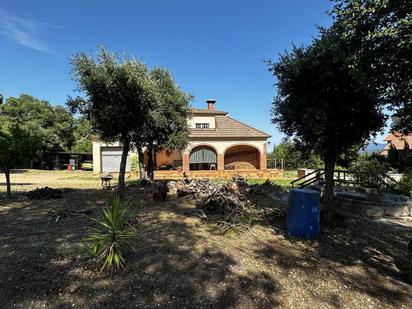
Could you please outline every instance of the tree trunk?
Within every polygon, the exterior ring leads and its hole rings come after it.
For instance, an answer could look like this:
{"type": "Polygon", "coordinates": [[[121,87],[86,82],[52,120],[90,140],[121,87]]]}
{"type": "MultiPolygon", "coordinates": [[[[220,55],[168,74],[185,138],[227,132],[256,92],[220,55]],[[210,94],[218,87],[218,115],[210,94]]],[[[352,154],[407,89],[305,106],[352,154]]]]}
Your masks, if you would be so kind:
{"type": "Polygon", "coordinates": [[[146,175],[145,174],[146,171],[144,161],[144,154],[140,147],[138,147],[137,152],[138,152],[139,166],[139,172],[140,180],[141,180],[145,179],[146,175]]]}
{"type": "Polygon", "coordinates": [[[121,160],[119,175],[118,180],[118,192],[120,196],[123,196],[124,191],[125,187],[125,176],[126,168],[127,158],[130,148],[129,142],[127,138],[125,138],[123,144],[123,148],[121,160]]]}
{"type": "Polygon", "coordinates": [[[10,199],[11,199],[11,188],[10,175],[10,171],[11,170],[7,169],[4,171],[6,180],[7,194],[7,198],[10,199]]]}
{"type": "Polygon", "coordinates": [[[152,143],[149,143],[148,148],[148,168],[147,166],[148,177],[153,180],[154,161],[153,160],[153,148],[152,143]]]}
{"type": "Polygon", "coordinates": [[[334,173],[335,163],[336,159],[334,157],[325,158],[325,186],[323,198],[323,221],[327,224],[331,223],[332,216],[334,211],[333,207],[334,201],[334,196],[333,192],[334,186],[334,173]]]}
{"type": "Polygon", "coordinates": [[[407,266],[407,273],[409,281],[412,283],[412,241],[411,239],[408,245],[408,252],[407,257],[408,255],[407,266]]]}

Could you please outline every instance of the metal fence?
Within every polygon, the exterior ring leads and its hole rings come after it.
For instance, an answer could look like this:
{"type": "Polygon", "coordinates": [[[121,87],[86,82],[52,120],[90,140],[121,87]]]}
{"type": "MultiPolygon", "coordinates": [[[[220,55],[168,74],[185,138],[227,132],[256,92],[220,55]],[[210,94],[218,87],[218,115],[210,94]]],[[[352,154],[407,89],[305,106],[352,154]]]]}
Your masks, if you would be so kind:
{"type": "Polygon", "coordinates": [[[279,169],[283,170],[284,168],[284,160],[283,158],[277,159],[279,158],[269,158],[271,159],[267,159],[267,168],[274,169],[279,169]]]}

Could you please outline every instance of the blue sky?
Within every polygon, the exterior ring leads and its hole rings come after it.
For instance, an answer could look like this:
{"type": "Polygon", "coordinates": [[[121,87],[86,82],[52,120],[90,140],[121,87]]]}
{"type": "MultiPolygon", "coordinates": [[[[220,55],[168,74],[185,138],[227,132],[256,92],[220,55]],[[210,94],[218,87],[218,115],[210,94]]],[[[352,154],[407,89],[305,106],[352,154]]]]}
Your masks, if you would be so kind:
{"type": "Polygon", "coordinates": [[[333,5],[329,0],[247,1],[214,1],[164,0],[130,1],[76,1],[33,1],[5,0],[0,3],[0,92],[6,97],[27,93],[55,104],[64,104],[68,95],[73,95],[77,85],[71,80],[69,58],[77,51],[95,52],[100,44],[113,51],[124,52],[142,60],[150,66],[161,66],[170,70],[183,90],[194,95],[195,99],[192,104],[197,107],[205,107],[207,98],[212,97],[217,100],[216,109],[228,111],[234,117],[273,135],[270,148],[283,137],[270,122],[270,110],[272,99],[275,94],[274,80],[262,60],[276,59],[281,52],[291,48],[292,44],[307,44],[317,33],[316,25],[328,26],[332,20],[326,13],[333,5]]]}

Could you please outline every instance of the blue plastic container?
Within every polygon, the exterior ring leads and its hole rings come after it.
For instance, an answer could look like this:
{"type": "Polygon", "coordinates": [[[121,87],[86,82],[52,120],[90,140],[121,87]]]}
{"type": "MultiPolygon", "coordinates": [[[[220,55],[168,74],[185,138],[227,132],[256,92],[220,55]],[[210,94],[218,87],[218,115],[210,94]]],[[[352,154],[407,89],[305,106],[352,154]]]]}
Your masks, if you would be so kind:
{"type": "Polygon", "coordinates": [[[307,239],[312,239],[316,238],[319,232],[320,206],[320,192],[308,189],[291,189],[289,195],[289,202],[287,216],[286,229],[287,235],[307,239]]]}

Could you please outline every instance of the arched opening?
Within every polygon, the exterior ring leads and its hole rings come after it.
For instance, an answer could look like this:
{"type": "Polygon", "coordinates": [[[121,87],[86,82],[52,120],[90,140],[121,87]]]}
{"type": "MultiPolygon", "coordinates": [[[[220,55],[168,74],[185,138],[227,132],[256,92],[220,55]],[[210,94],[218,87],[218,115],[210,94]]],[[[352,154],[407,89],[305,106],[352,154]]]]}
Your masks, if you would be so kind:
{"type": "Polygon", "coordinates": [[[225,152],[224,157],[224,161],[225,169],[231,170],[233,169],[237,170],[238,169],[260,169],[260,154],[259,150],[252,146],[246,145],[237,145],[228,148],[225,152]]]}
{"type": "Polygon", "coordinates": [[[217,154],[216,152],[212,147],[203,145],[204,146],[200,146],[194,147],[190,153],[189,160],[189,166],[190,170],[213,170],[217,169],[217,154]]]}

